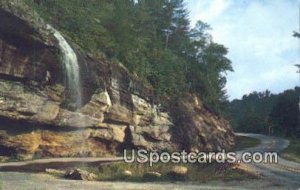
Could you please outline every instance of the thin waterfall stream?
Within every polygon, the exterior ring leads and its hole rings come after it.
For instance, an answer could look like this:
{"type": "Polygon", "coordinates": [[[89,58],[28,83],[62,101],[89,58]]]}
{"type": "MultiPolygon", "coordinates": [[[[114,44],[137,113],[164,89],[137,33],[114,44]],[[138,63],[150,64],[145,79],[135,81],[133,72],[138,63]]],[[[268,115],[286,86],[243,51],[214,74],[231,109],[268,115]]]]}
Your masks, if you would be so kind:
{"type": "MultiPolygon", "coordinates": [[[[62,34],[52,27],[53,26],[47,25],[47,26],[48,29],[53,32],[54,37],[58,40],[59,44],[59,47],[61,55],[61,61],[63,65],[63,68],[65,80],[66,96],[67,107],[71,108],[80,112],[78,109],[82,104],[82,92],[79,67],[77,56],[73,49],[71,47],[62,35],[62,34]]],[[[81,146],[79,146],[79,152],[80,156],[84,156],[85,154],[85,145],[84,130],[82,130],[82,134],[83,138],[82,139],[81,146]]],[[[81,122],[79,124],[83,126],[85,120],[81,119],[77,122],[81,122]]]]}
{"type": "Polygon", "coordinates": [[[71,99],[67,102],[72,102],[74,108],[75,107],[76,108],[80,106],[82,102],[81,87],[80,77],[79,70],[79,66],[77,56],[73,49],[71,47],[65,39],[61,34],[60,32],[59,32],[51,26],[47,25],[48,29],[49,29],[53,32],[54,36],[58,41],[59,43],[59,47],[62,55],[61,60],[62,60],[65,79],[65,86],[67,90],[66,97],[70,98],[71,99]]]}

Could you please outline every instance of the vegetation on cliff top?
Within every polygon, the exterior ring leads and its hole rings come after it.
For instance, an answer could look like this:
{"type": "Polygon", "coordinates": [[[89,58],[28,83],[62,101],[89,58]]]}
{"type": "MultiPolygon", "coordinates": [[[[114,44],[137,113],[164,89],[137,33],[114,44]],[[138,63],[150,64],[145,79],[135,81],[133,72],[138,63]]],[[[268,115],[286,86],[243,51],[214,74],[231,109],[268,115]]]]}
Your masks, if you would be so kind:
{"type": "Polygon", "coordinates": [[[225,107],[227,101],[227,97],[224,88],[226,81],[226,71],[232,71],[231,62],[226,58],[227,50],[224,46],[213,42],[211,35],[209,34],[210,26],[207,24],[199,21],[194,28],[190,27],[189,14],[184,4],[183,0],[158,0],[154,1],[138,0],[130,0],[126,1],[120,0],[113,1],[107,0],[92,0],[88,1],[76,0],[54,0],[50,1],[42,0],[37,1],[31,0],[24,1],[32,7],[48,22],[68,36],[85,50],[96,55],[101,55],[104,53],[107,58],[119,60],[133,73],[152,85],[156,91],[157,95],[170,95],[177,98],[187,91],[194,93],[202,97],[203,101],[217,112],[221,112],[225,107]]]}

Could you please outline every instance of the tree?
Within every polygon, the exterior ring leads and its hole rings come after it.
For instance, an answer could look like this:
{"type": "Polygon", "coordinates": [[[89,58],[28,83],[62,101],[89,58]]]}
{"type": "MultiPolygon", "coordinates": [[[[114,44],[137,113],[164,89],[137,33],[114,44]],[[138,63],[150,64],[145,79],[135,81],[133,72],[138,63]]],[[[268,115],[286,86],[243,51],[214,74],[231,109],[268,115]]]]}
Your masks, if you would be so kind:
{"type": "Polygon", "coordinates": [[[193,29],[190,28],[189,13],[185,6],[184,0],[157,0],[153,1],[143,0],[117,0],[113,1],[107,0],[98,0],[84,1],[80,0],[64,1],[44,1],[39,6],[31,0],[23,0],[33,7],[42,17],[65,35],[69,37],[84,50],[96,55],[104,56],[114,62],[121,62],[130,72],[135,74],[147,83],[153,86],[158,97],[165,95],[175,99],[182,98],[185,93],[191,92],[201,96],[205,104],[215,111],[220,113],[228,103],[225,89],[224,88],[226,81],[226,71],[232,71],[231,63],[226,56],[228,51],[224,46],[213,42],[211,35],[209,34],[210,28],[208,24],[199,21],[193,29]]]}
{"type": "Polygon", "coordinates": [[[34,4],[35,2],[38,6],[39,5],[42,3],[42,0],[34,0],[34,4]]]}
{"type": "Polygon", "coordinates": [[[300,38],[300,33],[299,33],[295,31],[293,33],[294,38],[295,37],[300,38]]]}
{"type": "Polygon", "coordinates": [[[253,132],[268,133],[268,127],[270,126],[269,119],[269,115],[277,102],[278,96],[273,94],[268,90],[262,92],[253,92],[247,95],[243,96],[242,100],[234,100],[230,103],[229,112],[229,118],[232,124],[236,131],[241,131],[241,130],[249,132],[253,132]],[[249,118],[253,117],[256,120],[254,124],[249,118]],[[248,125],[247,122],[251,122],[251,125],[248,125]]]}
{"type": "Polygon", "coordinates": [[[270,121],[275,128],[275,133],[279,135],[283,135],[288,137],[291,136],[297,136],[295,133],[299,125],[299,114],[298,101],[299,97],[294,90],[288,90],[283,93],[279,95],[279,98],[277,103],[270,115],[270,121]]]}
{"type": "Polygon", "coordinates": [[[254,107],[248,107],[243,116],[239,122],[240,130],[244,132],[259,133],[265,133],[266,131],[267,126],[263,119],[262,120],[262,116],[255,111],[254,107]]]}
{"type": "Polygon", "coordinates": [[[275,134],[277,135],[291,137],[300,137],[299,118],[299,109],[298,104],[300,92],[300,87],[295,87],[297,88],[291,90],[287,90],[277,95],[271,94],[268,90],[264,92],[254,92],[248,95],[243,96],[242,100],[235,100],[230,103],[230,112],[229,116],[232,123],[236,131],[252,132],[263,133],[269,133],[268,128],[272,127],[275,134]]]}

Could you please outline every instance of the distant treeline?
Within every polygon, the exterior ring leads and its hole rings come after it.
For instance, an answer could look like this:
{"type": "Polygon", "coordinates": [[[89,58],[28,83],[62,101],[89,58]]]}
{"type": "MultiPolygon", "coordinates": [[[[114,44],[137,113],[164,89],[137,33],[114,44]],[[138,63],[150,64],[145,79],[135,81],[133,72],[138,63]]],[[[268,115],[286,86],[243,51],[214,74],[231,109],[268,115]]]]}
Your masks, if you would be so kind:
{"type": "Polygon", "coordinates": [[[287,90],[282,93],[278,94],[271,94],[268,90],[264,92],[254,92],[248,95],[243,96],[242,100],[233,100],[230,104],[229,113],[229,117],[235,130],[235,131],[244,132],[271,134],[279,136],[294,137],[300,138],[299,107],[300,87],[295,87],[295,89],[287,90]]]}
{"type": "Polygon", "coordinates": [[[231,62],[226,56],[228,52],[226,47],[213,41],[212,37],[209,33],[211,29],[208,24],[198,21],[195,26],[191,27],[189,17],[189,12],[186,8],[184,0],[91,0],[87,1],[81,0],[25,0],[26,3],[37,11],[40,16],[53,26],[86,51],[98,56],[103,56],[112,61],[120,62],[126,66],[130,72],[135,74],[146,82],[153,86],[158,97],[166,95],[176,99],[184,96],[186,92],[190,92],[199,95],[206,104],[216,112],[222,112],[226,106],[227,98],[224,88],[226,83],[226,72],[232,71],[231,62]]]}

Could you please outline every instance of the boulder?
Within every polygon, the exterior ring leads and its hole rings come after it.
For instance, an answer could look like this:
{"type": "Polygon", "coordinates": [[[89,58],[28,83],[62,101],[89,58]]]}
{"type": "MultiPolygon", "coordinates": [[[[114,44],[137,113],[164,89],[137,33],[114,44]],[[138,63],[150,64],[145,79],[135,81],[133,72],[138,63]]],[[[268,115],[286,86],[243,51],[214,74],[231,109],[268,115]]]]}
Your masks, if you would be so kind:
{"type": "Polygon", "coordinates": [[[168,174],[176,176],[185,176],[187,173],[188,172],[188,168],[183,166],[173,166],[169,172],[168,173],[168,174]]]}
{"type": "Polygon", "coordinates": [[[143,179],[146,180],[156,180],[160,179],[162,175],[158,172],[152,171],[148,171],[150,172],[146,172],[143,176],[143,179]]]}
{"type": "Polygon", "coordinates": [[[73,169],[75,170],[71,170],[65,173],[64,177],[67,179],[76,180],[93,181],[95,181],[97,179],[97,175],[94,174],[87,171],[86,171],[79,169],[73,169]]]}
{"type": "Polygon", "coordinates": [[[132,176],[132,172],[129,170],[124,170],[121,174],[121,176],[127,178],[127,177],[131,177],[132,176]]]}

